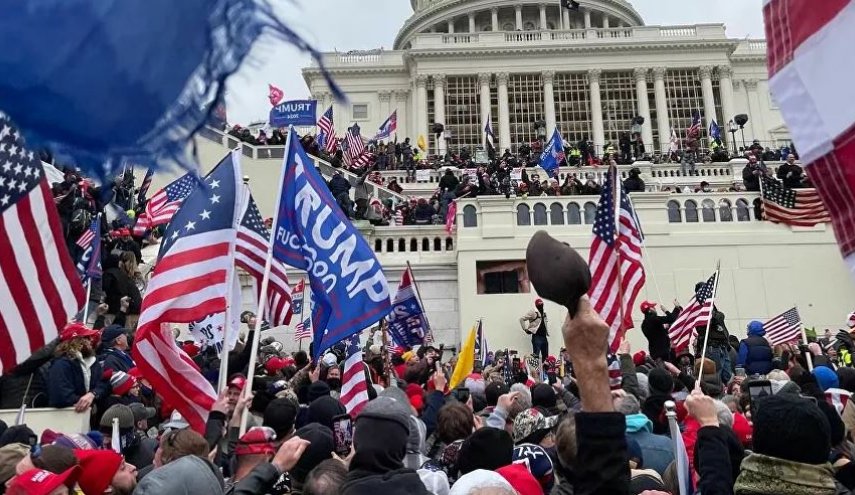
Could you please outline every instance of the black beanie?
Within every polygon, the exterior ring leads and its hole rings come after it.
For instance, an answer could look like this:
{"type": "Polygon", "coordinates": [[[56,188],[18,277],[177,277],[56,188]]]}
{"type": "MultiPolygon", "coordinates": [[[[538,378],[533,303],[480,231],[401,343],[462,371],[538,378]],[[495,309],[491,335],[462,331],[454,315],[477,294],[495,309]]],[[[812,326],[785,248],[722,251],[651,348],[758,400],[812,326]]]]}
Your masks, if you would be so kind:
{"type": "Polygon", "coordinates": [[[346,413],[346,408],[342,405],[340,401],[329,396],[323,396],[314,400],[308,407],[308,423],[317,423],[326,427],[332,430],[333,426],[333,418],[346,413]]]}
{"type": "Polygon", "coordinates": [[[38,438],[34,431],[25,425],[15,425],[7,428],[0,437],[0,447],[13,443],[19,443],[32,446],[36,444],[38,438]]]}
{"type": "Polygon", "coordinates": [[[320,380],[313,383],[308,387],[307,396],[307,403],[311,403],[320,397],[326,396],[330,396],[330,388],[326,382],[320,380]]]}
{"type": "Polygon", "coordinates": [[[660,368],[653,368],[648,374],[648,385],[651,395],[669,395],[673,392],[674,384],[673,378],[667,370],[660,368]]]}
{"type": "Polygon", "coordinates": [[[555,408],[557,400],[556,394],[551,385],[544,383],[538,383],[531,389],[532,403],[533,407],[555,408]]]}
{"type": "Polygon", "coordinates": [[[485,390],[485,394],[488,406],[496,406],[500,396],[505,394],[509,392],[509,389],[507,385],[501,382],[491,382],[486,386],[485,390]]]}
{"type": "Polygon", "coordinates": [[[789,394],[779,394],[758,400],[756,406],[752,411],[753,427],[753,446],[756,453],[801,463],[812,464],[822,464],[828,461],[831,446],[830,435],[830,426],[825,414],[810,400],[789,394]]]}
{"type": "Polygon", "coordinates": [[[457,466],[461,475],[480,469],[492,471],[512,463],[514,444],[512,438],[505,430],[493,428],[481,428],[464,440],[457,458],[457,466]]]}
{"type": "Polygon", "coordinates": [[[272,428],[276,433],[277,439],[281,441],[290,433],[294,426],[297,415],[298,406],[291,400],[287,398],[278,398],[271,401],[267,406],[264,412],[262,425],[272,428]]]}
{"type": "Polygon", "coordinates": [[[311,423],[297,430],[295,435],[310,442],[309,445],[299,459],[296,465],[288,472],[296,481],[303,483],[310,471],[324,460],[332,458],[332,453],[335,449],[332,431],[325,426],[315,423],[311,423]]]}

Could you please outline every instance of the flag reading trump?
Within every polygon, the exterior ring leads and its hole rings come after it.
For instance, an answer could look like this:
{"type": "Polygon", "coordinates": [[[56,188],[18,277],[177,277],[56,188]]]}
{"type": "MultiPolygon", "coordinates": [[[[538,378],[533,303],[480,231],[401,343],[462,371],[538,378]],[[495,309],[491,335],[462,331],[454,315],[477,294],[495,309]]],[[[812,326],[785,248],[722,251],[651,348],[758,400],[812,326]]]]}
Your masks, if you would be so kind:
{"type": "Polygon", "coordinates": [[[292,128],[286,154],[273,243],[273,256],[284,263],[307,272],[315,304],[312,313],[312,326],[314,330],[314,358],[330,347],[369,326],[389,314],[391,308],[390,291],[382,267],[362,235],[345,216],[333,198],[322,178],[300,145],[298,137],[292,128]]]}

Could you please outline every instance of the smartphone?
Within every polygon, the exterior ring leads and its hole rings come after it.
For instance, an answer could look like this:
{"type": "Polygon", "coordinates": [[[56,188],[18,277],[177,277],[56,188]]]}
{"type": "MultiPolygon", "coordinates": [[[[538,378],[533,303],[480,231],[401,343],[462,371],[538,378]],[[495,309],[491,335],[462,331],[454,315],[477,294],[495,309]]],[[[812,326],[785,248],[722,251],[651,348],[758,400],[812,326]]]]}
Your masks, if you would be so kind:
{"type": "Polygon", "coordinates": [[[757,407],[757,401],[765,397],[769,397],[773,395],[771,384],[769,380],[754,380],[747,383],[752,413],[753,414],[757,407]]]}
{"type": "Polygon", "coordinates": [[[464,387],[456,388],[454,392],[458,401],[464,404],[468,402],[470,395],[469,389],[464,387]]]}
{"type": "Polygon", "coordinates": [[[348,414],[334,416],[333,421],[334,445],[336,454],[342,457],[349,455],[353,441],[352,417],[348,414]]]}
{"type": "Polygon", "coordinates": [[[735,367],[735,372],[736,376],[744,377],[746,376],[746,372],[744,368],[742,367],[737,367],[736,369],[735,367]]]}

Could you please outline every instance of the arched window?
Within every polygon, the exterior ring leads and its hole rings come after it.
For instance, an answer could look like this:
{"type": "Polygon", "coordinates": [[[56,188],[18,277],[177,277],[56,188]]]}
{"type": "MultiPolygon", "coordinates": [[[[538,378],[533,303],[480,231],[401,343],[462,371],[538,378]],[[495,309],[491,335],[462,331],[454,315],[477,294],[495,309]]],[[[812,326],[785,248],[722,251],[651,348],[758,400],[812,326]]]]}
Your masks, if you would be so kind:
{"type": "Polygon", "coordinates": [[[579,225],[582,223],[581,218],[581,213],[579,205],[575,203],[568,203],[567,210],[568,224],[573,225],[579,225]]]}
{"type": "Polygon", "coordinates": [[[447,237],[446,240],[446,251],[453,251],[454,249],[453,238],[449,237],[447,237]]]}
{"type": "Polygon", "coordinates": [[[584,206],[584,218],[585,224],[593,224],[595,220],[596,214],[596,205],[592,202],[587,202],[584,206]]]}
{"type": "Polygon", "coordinates": [[[733,217],[732,206],[731,202],[726,199],[721,199],[719,202],[719,215],[720,221],[725,222],[733,222],[733,217]]]}
{"type": "Polygon", "coordinates": [[[672,200],[667,203],[669,223],[682,223],[682,216],[680,204],[678,201],[672,200]]]}
{"type": "Polygon", "coordinates": [[[761,200],[758,198],[753,201],[754,210],[754,214],[755,220],[762,220],[762,204],[761,200]]]}
{"type": "Polygon", "coordinates": [[[427,238],[423,238],[422,241],[422,251],[426,251],[424,252],[430,251],[430,240],[427,238]]]}
{"type": "Polygon", "coordinates": [[[529,21],[530,22],[525,22],[523,27],[524,31],[534,31],[536,28],[534,23],[529,21]]]}
{"type": "Polygon", "coordinates": [[[472,205],[466,205],[463,210],[463,227],[477,227],[477,215],[476,208],[472,205]]]}
{"type": "Polygon", "coordinates": [[[534,225],[547,225],[547,221],[546,206],[542,203],[536,203],[533,208],[534,216],[534,225]]]}
{"type": "Polygon", "coordinates": [[[750,221],[750,210],[748,202],[744,199],[741,198],[736,200],[736,207],[737,221],[743,222],[744,221],[750,221]]]}
{"type": "Polygon", "coordinates": [[[414,238],[410,240],[410,252],[414,252],[418,251],[418,240],[414,238]]]}
{"type": "Polygon", "coordinates": [[[691,223],[695,223],[699,221],[697,208],[697,204],[694,200],[689,200],[685,202],[685,214],[686,222],[691,223]]]}
{"type": "Polygon", "coordinates": [[[715,202],[711,199],[704,199],[702,202],[702,216],[704,222],[715,222],[716,220],[715,210],[716,208],[715,202]]]}
{"type": "Polygon", "coordinates": [[[519,204],[517,207],[517,225],[522,226],[526,226],[531,225],[531,220],[530,209],[527,204],[519,204]]]}
{"type": "Polygon", "coordinates": [[[392,239],[387,239],[386,244],[386,252],[394,252],[394,240],[392,239]]]}
{"type": "Polygon", "coordinates": [[[514,24],[510,22],[507,22],[502,25],[502,30],[505,31],[515,31],[515,26],[514,24]]]}
{"type": "Polygon", "coordinates": [[[564,225],[564,216],[563,205],[559,203],[553,203],[550,207],[550,225],[564,225]]]}
{"type": "Polygon", "coordinates": [[[374,251],[379,253],[382,249],[382,240],[380,239],[375,239],[374,247],[374,251]]]}
{"type": "Polygon", "coordinates": [[[433,251],[441,251],[442,249],[442,244],[441,239],[437,237],[438,238],[434,238],[433,247],[433,251]]]}
{"type": "Polygon", "coordinates": [[[398,252],[406,252],[406,240],[402,238],[398,240],[398,252]]]}

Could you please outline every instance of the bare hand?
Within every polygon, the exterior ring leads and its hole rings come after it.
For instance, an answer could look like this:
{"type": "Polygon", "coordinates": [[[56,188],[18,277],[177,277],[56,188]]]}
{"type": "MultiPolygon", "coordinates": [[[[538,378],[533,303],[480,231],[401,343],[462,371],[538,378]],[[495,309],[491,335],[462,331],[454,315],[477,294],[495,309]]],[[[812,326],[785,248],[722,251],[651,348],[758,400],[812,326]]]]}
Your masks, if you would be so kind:
{"type": "Polygon", "coordinates": [[[668,372],[675,376],[677,376],[680,374],[680,370],[673,364],[667,361],[664,361],[663,365],[668,372]]]}
{"type": "Polygon", "coordinates": [[[281,445],[271,462],[280,472],[288,472],[294,467],[310,444],[308,440],[301,439],[300,437],[294,436],[281,445]]]}
{"type": "Polygon", "coordinates": [[[481,429],[484,425],[483,424],[483,418],[477,415],[474,415],[473,418],[474,427],[473,430],[474,431],[481,429]]]}
{"type": "Polygon", "coordinates": [[[120,312],[125,313],[128,311],[130,303],[130,296],[126,296],[120,299],[120,312]]]}
{"type": "Polygon", "coordinates": [[[241,416],[243,412],[251,403],[254,397],[254,392],[247,391],[239,397],[235,406],[234,416],[241,416]]]}
{"type": "Polygon", "coordinates": [[[697,420],[702,426],[719,426],[716,408],[714,400],[710,397],[703,394],[699,387],[696,387],[687,398],[685,403],[688,413],[697,420]]]}
{"type": "Polygon", "coordinates": [[[552,385],[552,386],[556,391],[556,392],[560,394],[564,389],[565,388],[561,380],[557,379],[552,385]]]}
{"type": "Polygon", "coordinates": [[[588,296],[583,296],[579,301],[576,316],[572,318],[568,315],[562,328],[565,345],[571,360],[574,364],[604,359],[608,343],[609,327],[596,313],[593,309],[588,296]]]}
{"type": "Polygon", "coordinates": [[[100,303],[96,308],[95,313],[96,311],[96,315],[100,316],[105,314],[109,311],[109,307],[110,306],[105,303],[100,303]]]}
{"type": "Polygon", "coordinates": [[[441,368],[437,367],[437,369],[434,373],[432,378],[434,385],[434,389],[443,392],[446,387],[448,382],[447,378],[441,368]]]}
{"type": "Polygon", "coordinates": [[[621,355],[630,355],[631,353],[631,347],[630,342],[625,337],[621,342],[618,349],[618,354],[621,355]]]}
{"type": "Polygon", "coordinates": [[[316,366],[314,370],[310,371],[309,376],[310,382],[313,383],[317,382],[319,379],[320,370],[320,366],[316,366]]]}
{"type": "Polygon", "coordinates": [[[351,447],[350,451],[347,456],[343,458],[339,456],[336,452],[332,452],[332,458],[344,464],[346,468],[349,468],[350,463],[355,455],[355,450],[351,447]]]}
{"type": "Polygon", "coordinates": [[[499,397],[497,403],[496,407],[508,411],[518,398],[521,392],[510,392],[499,397]]]}
{"type": "Polygon", "coordinates": [[[81,413],[85,411],[90,408],[93,402],[95,397],[93,393],[89,392],[82,396],[77,402],[74,407],[76,413],[81,413]]]}
{"type": "Polygon", "coordinates": [[[218,411],[226,415],[228,414],[228,409],[227,388],[219,392],[217,399],[214,403],[211,409],[211,412],[218,411]]]}

